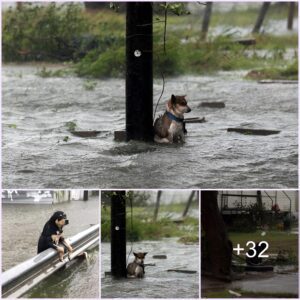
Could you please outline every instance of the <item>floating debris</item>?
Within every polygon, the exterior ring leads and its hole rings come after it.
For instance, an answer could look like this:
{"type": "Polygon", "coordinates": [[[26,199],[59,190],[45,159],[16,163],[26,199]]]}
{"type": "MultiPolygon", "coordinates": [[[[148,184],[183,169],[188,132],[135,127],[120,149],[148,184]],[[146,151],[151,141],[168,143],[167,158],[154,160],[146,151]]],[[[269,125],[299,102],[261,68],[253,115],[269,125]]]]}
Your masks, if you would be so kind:
{"type": "Polygon", "coordinates": [[[202,107],[217,108],[225,108],[225,103],[223,102],[203,102],[199,105],[202,107]]]}
{"type": "Polygon", "coordinates": [[[167,255],[153,255],[153,257],[151,258],[156,259],[167,259],[167,255]]]}
{"type": "Polygon", "coordinates": [[[269,135],[281,133],[280,132],[279,130],[273,130],[259,129],[241,128],[229,128],[228,127],[227,132],[235,132],[248,135],[260,135],[265,136],[269,135]]]}

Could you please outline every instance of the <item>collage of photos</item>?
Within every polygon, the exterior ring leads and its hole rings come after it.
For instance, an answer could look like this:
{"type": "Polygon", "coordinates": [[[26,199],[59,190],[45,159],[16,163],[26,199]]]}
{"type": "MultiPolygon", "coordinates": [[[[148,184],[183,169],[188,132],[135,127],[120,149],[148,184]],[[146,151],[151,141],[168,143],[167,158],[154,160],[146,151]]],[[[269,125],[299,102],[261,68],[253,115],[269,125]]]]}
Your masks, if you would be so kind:
{"type": "Polygon", "coordinates": [[[299,21],[299,5],[298,1],[136,1],[1,0],[1,164],[1,257],[1,299],[195,299],[299,299],[299,111],[298,69],[299,21]]]}

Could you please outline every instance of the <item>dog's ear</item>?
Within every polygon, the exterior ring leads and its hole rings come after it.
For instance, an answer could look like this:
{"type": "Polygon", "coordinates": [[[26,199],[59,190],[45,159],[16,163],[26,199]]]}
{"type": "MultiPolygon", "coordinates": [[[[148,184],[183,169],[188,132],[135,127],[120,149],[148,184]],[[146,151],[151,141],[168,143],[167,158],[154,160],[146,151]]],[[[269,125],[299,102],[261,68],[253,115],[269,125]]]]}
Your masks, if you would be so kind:
{"type": "Polygon", "coordinates": [[[175,97],[172,93],[171,100],[171,104],[174,105],[175,105],[176,101],[176,95],[175,97]]]}
{"type": "Polygon", "coordinates": [[[137,257],[137,253],[133,252],[134,256],[137,257]]]}
{"type": "Polygon", "coordinates": [[[144,257],[145,257],[148,252],[144,252],[144,257]]]}

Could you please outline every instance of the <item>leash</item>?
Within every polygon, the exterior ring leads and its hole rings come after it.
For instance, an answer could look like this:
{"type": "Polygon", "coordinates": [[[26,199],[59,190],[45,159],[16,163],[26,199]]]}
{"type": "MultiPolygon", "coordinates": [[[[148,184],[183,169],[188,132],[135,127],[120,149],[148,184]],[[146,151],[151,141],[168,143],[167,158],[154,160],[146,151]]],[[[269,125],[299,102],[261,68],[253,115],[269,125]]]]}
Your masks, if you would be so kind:
{"type": "MultiPolygon", "coordinates": [[[[155,117],[158,105],[163,95],[165,87],[165,78],[162,70],[160,68],[160,71],[163,83],[161,93],[155,107],[153,118],[153,121],[155,121],[155,117]]],[[[161,64],[159,62],[159,56],[157,55],[159,67],[161,64]]]]}
{"type": "MultiPolygon", "coordinates": [[[[166,54],[166,39],[167,21],[167,14],[168,10],[167,6],[167,2],[165,2],[164,20],[164,54],[166,54]]],[[[164,75],[161,67],[160,70],[160,71],[163,83],[162,90],[159,98],[156,104],[155,111],[154,109],[153,121],[155,121],[155,117],[157,108],[162,96],[164,92],[165,86],[165,80],[164,75]]],[[[159,62],[159,55],[157,54],[158,61],[158,65],[161,66],[161,64],[159,62]]]]}

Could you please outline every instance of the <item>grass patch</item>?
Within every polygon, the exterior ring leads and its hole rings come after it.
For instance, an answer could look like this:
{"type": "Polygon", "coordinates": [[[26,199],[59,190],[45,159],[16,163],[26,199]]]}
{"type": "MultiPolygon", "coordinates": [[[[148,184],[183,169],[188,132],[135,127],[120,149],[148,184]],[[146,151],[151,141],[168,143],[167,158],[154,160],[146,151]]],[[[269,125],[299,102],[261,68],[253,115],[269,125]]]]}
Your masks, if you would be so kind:
{"type": "Polygon", "coordinates": [[[298,80],[298,61],[296,61],[292,64],[288,65],[289,66],[279,68],[273,67],[261,69],[256,69],[249,72],[246,76],[247,79],[260,80],[264,79],[283,80],[298,80]]]}
{"type": "Polygon", "coordinates": [[[47,69],[44,65],[41,69],[36,72],[36,75],[43,78],[56,77],[65,77],[72,74],[72,70],[69,68],[60,69],[54,70],[47,69]]]}
{"type": "MultiPolygon", "coordinates": [[[[133,211],[132,228],[131,225],[131,218],[129,208],[127,211],[126,225],[127,235],[127,240],[135,241],[148,240],[158,240],[163,238],[176,237],[180,238],[179,242],[188,244],[193,243],[198,243],[199,241],[198,233],[199,223],[198,218],[187,217],[186,219],[179,223],[175,222],[168,217],[164,217],[154,222],[153,219],[153,214],[154,210],[153,207],[134,207],[133,211]]],[[[103,242],[110,242],[110,207],[107,207],[101,211],[101,238],[103,242]]],[[[179,205],[173,205],[174,211],[171,207],[168,211],[167,206],[162,205],[160,209],[160,213],[171,213],[179,210],[179,205]]]]}
{"type": "Polygon", "coordinates": [[[245,233],[229,232],[229,238],[232,242],[234,247],[239,243],[242,247],[246,247],[246,243],[249,241],[259,242],[260,241],[267,241],[269,244],[269,249],[264,254],[277,254],[281,251],[287,253],[288,253],[288,258],[286,264],[298,264],[298,239],[297,235],[293,234],[289,234],[285,232],[281,231],[268,231],[266,235],[263,237],[259,231],[251,233],[245,233]]]}

